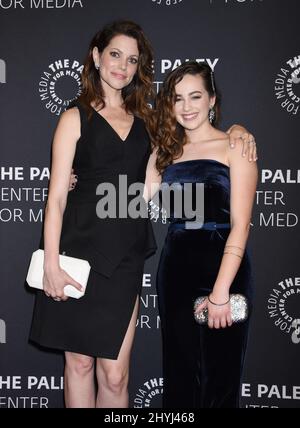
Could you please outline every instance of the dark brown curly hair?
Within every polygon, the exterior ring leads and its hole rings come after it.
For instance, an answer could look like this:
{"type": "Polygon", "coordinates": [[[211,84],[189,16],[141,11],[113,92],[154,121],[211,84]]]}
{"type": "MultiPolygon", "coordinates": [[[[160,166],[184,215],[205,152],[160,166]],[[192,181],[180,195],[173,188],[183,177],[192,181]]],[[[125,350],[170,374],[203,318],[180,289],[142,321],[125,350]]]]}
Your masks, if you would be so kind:
{"type": "Polygon", "coordinates": [[[181,65],[170,73],[166,78],[156,98],[156,122],[154,135],[155,135],[154,143],[157,149],[157,154],[156,167],[160,175],[168,165],[172,164],[173,160],[180,158],[183,153],[183,147],[187,142],[187,138],[183,127],[177,121],[174,112],[174,106],[176,99],[175,87],[183,78],[186,74],[199,75],[203,78],[205,88],[211,97],[216,96],[216,100],[214,108],[216,113],[216,117],[212,124],[215,126],[219,119],[219,109],[220,97],[215,85],[214,76],[211,69],[207,63],[199,63],[195,61],[189,61],[181,65]]]}
{"type": "Polygon", "coordinates": [[[153,70],[152,66],[153,60],[153,52],[151,44],[147,39],[139,25],[131,21],[116,21],[107,25],[94,36],[90,44],[88,54],[85,61],[82,76],[82,82],[83,90],[81,95],[78,100],[86,109],[90,118],[93,112],[91,105],[92,102],[101,108],[105,107],[104,95],[99,74],[95,67],[93,57],[93,48],[97,47],[100,53],[105,49],[113,38],[118,35],[125,35],[129,37],[134,38],[137,42],[139,53],[139,57],[137,71],[131,83],[122,89],[122,95],[126,111],[135,115],[143,119],[149,126],[152,118],[152,111],[148,104],[149,100],[153,98],[153,70]]]}

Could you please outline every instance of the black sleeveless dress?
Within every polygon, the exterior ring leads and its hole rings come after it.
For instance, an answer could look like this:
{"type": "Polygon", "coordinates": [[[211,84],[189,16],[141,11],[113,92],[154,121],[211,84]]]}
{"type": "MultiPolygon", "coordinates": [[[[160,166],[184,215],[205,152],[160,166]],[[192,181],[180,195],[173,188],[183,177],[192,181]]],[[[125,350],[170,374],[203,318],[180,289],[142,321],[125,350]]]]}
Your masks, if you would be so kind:
{"type": "MultiPolygon", "coordinates": [[[[59,253],[88,260],[92,267],[84,298],[77,299],[70,298],[65,302],[56,302],[39,290],[37,294],[30,335],[30,340],[40,345],[56,349],[102,358],[117,359],[125,335],[130,321],[136,299],[141,290],[144,264],[145,259],[156,251],[156,246],[152,228],[149,218],[120,218],[118,201],[132,183],[144,183],[147,163],[150,153],[150,141],[143,121],[135,116],[132,127],[125,141],[121,139],[108,122],[94,110],[92,116],[89,120],[85,110],[78,102],[74,105],[79,109],[81,120],[81,136],[77,143],[73,166],[79,178],[75,190],[69,192],[63,220],[59,253]],[[97,186],[102,183],[112,183],[116,190],[116,218],[98,218],[95,207],[101,198],[96,193],[97,186]],[[119,187],[119,175],[125,176],[127,188],[119,187]]],[[[39,247],[43,249],[43,236],[39,247]]],[[[128,205],[133,197],[128,195],[128,205]]],[[[142,208],[147,211],[146,203],[142,208]]]]}
{"type": "MultiPolygon", "coordinates": [[[[161,320],[163,343],[163,367],[164,385],[163,406],[173,408],[235,408],[239,406],[240,386],[248,334],[249,321],[223,329],[210,329],[206,326],[201,326],[194,321],[193,308],[195,299],[200,296],[206,296],[211,292],[218,274],[226,241],[230,232],[230,180],[229,167],[215,160],[199,159],[175,163],[167,167],[163,174],[163,182],[169,185],[176,183],[175,190],[182,194],[189,192],[195,195],[195,184],[204,183],[204,223],[200,229],[186,229],[186,216],[182,216],[171,207],[169,219],[170,223],[159,265],[157,280],[159,308],[161,320]],[[184,183],[192,183],[190,190],[184,187],[184,183]]],[[[242,293],[247,297],[250,305],[252,301],[252,287],[251,262],[246,251],[239,269],[230,289],[230,293],[242,293]]]]}

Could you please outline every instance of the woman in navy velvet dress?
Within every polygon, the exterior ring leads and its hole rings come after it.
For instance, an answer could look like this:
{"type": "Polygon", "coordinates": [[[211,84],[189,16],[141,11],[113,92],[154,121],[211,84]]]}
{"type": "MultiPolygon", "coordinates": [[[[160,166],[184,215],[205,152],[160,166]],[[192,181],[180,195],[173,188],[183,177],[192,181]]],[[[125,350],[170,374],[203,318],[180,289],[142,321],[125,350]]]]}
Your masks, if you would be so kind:
{"type": "Polygon", "coordinates": [[[236,408],[239,404],[240,385],[248,334],[248,321],[240,324],[232,324],[229,300],[229,293],[241,293],[247,296],[251,307],[251,268],[246,246],[250,225],[251,214],[257,181],[257,162],[250,162],[236,150],[230,150],[227,135],[214,127],[219,109],[213,74],[208,65],[189,62],[179,67],[168,76],[158,96],[157,108],[160,112],[160,120],[158,124],[158,147],[149,164],[160,174],[164,186],[176,183],[173,204],[176,199],[176,192],[186,192],[185,183],[192,183],[192,194],[195,204],[196,192],[196,183],[204,183],[204,215],[203,224],[196,219],[186,218],[185,213],[178,215],[178,206],[170,208],[169,219],[170,223],[159,265],[157,281],[163,343],[164,407],[188,408],[236,408]],[[209,296],[197,311],[207,306],[209,315],[208,326],[201,326],[194,321],[193,306],[195,299],[200,296],[209,296]]]}

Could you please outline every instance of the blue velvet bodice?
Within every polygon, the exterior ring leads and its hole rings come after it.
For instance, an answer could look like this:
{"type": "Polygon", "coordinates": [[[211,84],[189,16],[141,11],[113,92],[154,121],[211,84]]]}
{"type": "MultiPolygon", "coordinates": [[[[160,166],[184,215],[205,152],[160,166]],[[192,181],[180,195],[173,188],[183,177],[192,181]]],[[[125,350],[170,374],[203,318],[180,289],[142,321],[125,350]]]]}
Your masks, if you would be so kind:
{"type": "MultiPolygon", "coordinates": [[[[162,185],[166,184],[170,185],[176,183],[174,187],[176,192],[185,192],[184,183],[204,183],[204,223],[207,224],[213,223],[222,224],[230,223],[230,180],[229,167],[218,161],[210,159],[196,159],[184,161],[169,165],[165,170],[162,177],[162,185]]],[[[171,204],[170,211],[168,217],[171,224],[177,223],[181,223],[188,219],[183,216],[178,219],[178,214],[174,210],[174,205],[171,204]]],[[[192,186],[192,192],[195,193],[195,186],[192,186]]]]}

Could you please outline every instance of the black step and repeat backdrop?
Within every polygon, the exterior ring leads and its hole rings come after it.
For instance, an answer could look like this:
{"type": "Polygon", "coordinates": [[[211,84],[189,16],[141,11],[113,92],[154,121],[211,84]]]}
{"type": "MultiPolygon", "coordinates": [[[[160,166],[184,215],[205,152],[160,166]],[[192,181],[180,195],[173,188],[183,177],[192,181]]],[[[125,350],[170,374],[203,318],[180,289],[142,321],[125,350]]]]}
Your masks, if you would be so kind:
{"type": "MultiPolygon", "coordinates": [[[[0,408],[63,407],[63,359],[61,354],[38,349],[27,343],[34,296],[25,286],[24,281],[31,253],[38,245],[44,205],[47,195],[51,138],[59,116],[81,90],[80,73],[88,44],[94,33],[106,23],[119,18],[128,18],[140,23],[153,44],[155,52],[155,89],[158,90],[166,73],[187,59],[206,60],[214,70],[223,96],[223,129],[234,123],[242,123],[256,135],[259,151],[260,178],[252,224],[251,248],[255,269],[256,286],[255,307],[242,390],[242,407],[300,407],[300,317],[299,216],[300,154],[299,143],[300,91],[300,54],[298,33],[300,9],[299,0],[0,0],[0,94],[1,106],[0,129],[0,168],[1,186],[0,229],[1,233],[0,284],[0,408]]],[[[160,321],[157,311],[155,276],[159,252],[147,262],[143,282],[143,291],[131,366],[130,401],[132,408],[160,407],[162,390],[160,321]]],[[[167,228],[152,205],[152,218],[160,248],[167,228]]]]}

